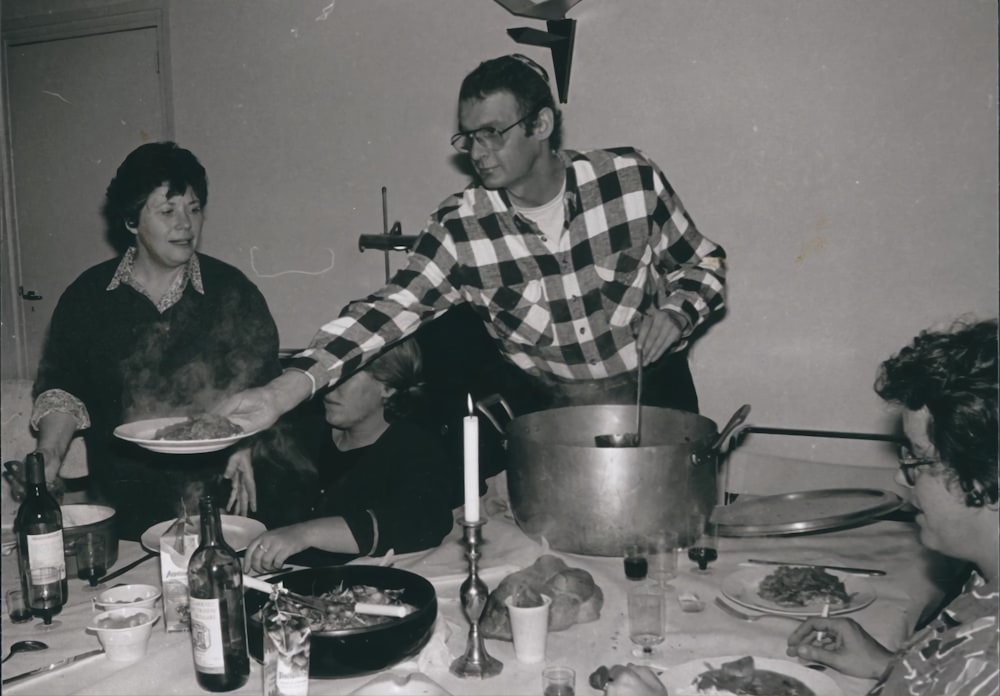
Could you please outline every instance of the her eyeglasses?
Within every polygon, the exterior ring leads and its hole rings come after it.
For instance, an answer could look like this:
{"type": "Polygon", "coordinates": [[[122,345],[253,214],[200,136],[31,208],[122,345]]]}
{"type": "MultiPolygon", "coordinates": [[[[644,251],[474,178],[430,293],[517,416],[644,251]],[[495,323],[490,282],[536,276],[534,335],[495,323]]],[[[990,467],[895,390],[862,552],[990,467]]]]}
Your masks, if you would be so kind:
{"type": "Polygon", "coordinates": [[[500,129],[490,126],[483,127],[475,130],[456,133],[450,140],[452,146],[461,153],[470,153],[474,141],[487,150],[494,151],[501,149],[505,141],[504,135],[509,131],[537,114],[537,112],[531,112],[506,128],[500,129]]]}
{"type": "Polygon", "coordinates": [[[937,464],[941,460],[931,457],[918,457],[914,455],[906,445],[900,445],[898,452],[898,464],[907,486],[914,487],[917,477],[916,470],[921,467],[937,464]]]}

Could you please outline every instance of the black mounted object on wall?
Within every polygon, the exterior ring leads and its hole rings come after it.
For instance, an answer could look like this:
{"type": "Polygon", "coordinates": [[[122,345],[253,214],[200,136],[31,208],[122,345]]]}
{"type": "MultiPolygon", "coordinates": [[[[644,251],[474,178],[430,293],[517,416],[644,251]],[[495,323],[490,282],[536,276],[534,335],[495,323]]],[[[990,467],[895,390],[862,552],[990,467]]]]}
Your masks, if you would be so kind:
{"type": "Polygon", "coordinates": [[[565,18],[565,13],[581,0],[542,0],[538,2],[534,0],[495,0],[501,5],[516,15],[546,20],[547,31],[525,27],[507,29],[507,32],[517,43],[548,47],[552,53],[553,69],[560,103],[567,103],[575,36],[576,20],[565,18]]]}

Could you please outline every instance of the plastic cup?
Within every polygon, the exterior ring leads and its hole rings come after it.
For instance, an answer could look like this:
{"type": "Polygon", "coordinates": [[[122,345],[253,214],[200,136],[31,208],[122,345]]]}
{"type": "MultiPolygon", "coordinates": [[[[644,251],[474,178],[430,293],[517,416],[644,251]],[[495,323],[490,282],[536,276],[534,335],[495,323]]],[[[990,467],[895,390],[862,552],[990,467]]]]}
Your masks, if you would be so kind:
{"type": "Polygon", "coordinates": [[[542,678],[543,696],[575,696],[575,673],[573,669],[565,666],[548,666],[542,672],[542,678]]]}
{"type": "Polygon", "coordinates": [[[548,630],[549,609],[552,599],[546,595],[541,595],[542,605],[535,607],[519,607],[514,604],[514,594],[504,599],[509,614],[511,625],[515,654],[518,661],[524,663],[539,663],[545,659],[548,630]]]}

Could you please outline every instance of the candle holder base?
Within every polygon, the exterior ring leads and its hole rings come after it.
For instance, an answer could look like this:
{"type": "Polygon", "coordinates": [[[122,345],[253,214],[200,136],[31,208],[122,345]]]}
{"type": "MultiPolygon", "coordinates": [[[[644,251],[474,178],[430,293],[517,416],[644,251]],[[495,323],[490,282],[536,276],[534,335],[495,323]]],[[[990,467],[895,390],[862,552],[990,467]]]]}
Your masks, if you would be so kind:
{"type": "Polygon", "coordinates": [[[478,576],[477,569],[480,552],[482,521],[470,522],[466,520],[463,524],[464,532],[463,539],[466,546],[466,554],[469,564],[469,575],[462,584],[460,590],[460,597],[464,613],[470,624],[470,628],[465,653],[453,661],[450,667],[451,673],[464,678],[488,678],[501,674],[503,663],[487,654],[479,627],[480,618],[488,597],[488,588],[478,576]]]}
{"type": "Polygon", "coordinates": [[[477,654],[475,650],[468,650],[465,654],[455,659],[450,666],[451,673],[462,678],[471,678],[476,677],[486,679],[502,673],[503,663],[484,652],[477,654]]]}

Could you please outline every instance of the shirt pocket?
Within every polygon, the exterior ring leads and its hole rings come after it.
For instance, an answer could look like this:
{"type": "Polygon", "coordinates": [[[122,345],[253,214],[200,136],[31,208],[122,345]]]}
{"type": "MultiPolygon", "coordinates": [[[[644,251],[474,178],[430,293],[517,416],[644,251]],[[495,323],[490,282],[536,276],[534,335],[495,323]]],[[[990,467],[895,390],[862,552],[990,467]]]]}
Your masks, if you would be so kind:
{"type": "Polygon", "coordinates": [[[611,254],[596,260],[594,270],[601,282],[601,299],[612,326],[627,326],[635,316],[644,299],[653,256],[651,248],[647,245],[642,245],[611,254]]]}
{"type": "Polygon", "coordinates": [[[516,343],[534,346],[550,346],[553,342],[553,333],[551,313],[542,281],[538,280],[531,280],[522,284],[502,286],[497,288],[482,288],[475,291],[479,295],[478,302],[489,314],[491,324],[498,336],[516,343]]]}

